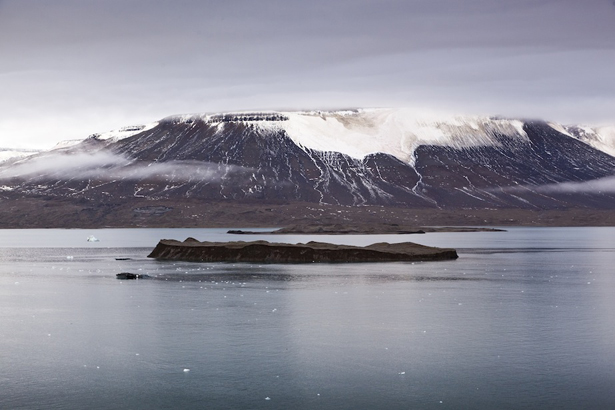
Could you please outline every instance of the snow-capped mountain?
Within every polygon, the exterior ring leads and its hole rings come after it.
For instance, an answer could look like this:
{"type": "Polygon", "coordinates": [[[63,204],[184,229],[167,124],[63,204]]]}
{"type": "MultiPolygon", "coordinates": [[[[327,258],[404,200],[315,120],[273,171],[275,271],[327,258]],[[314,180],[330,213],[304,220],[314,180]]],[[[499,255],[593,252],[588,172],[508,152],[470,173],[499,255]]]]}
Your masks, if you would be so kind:
{"type": "Polygon", "coordinates": [[[104,202],[141,198],[153,201],[171,199],[302,202],[347,205],[386,205],[419,208],[466,209],[509,208],[541,209],[584,208],[615,208],[615,129],[564,126],[548,122],[474,116],[444,117],[420,115],[404,110],[368,109],[370,110],[236,113],[171,116],[151,124],[104,134],[95,134],[75,145],[68,144],[23,160],[13,161],[0,168],[1,185],[22,195],[87,199],[104,202]]]}
{"type": "Polygon", "coordinates": [[[0,163],[13,159],[22,158],[35,154],[41,151],[37,150],[19,149],[9,148],[0,148],[0,163]]]}
{"type": "Polygon", "coordinates": [[[593,127],[595,128],[584,126],[564,126],[552,125],[556,130],[585,142],[595,148],[605,152],[612,156],[615,156],[615,126],[593,127]]]}

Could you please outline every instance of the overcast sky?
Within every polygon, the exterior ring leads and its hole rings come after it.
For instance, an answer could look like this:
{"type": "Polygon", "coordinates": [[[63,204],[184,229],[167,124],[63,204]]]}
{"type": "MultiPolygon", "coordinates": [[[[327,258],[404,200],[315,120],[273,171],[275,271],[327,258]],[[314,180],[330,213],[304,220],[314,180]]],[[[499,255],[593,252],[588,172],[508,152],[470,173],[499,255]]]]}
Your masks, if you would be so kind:
{"type": "Polygon", "coordinates": [[[172,114],[267,109],[328,109],[362,107],[409,107],[463,114],[481,114],[541,118],[566,123],[615,124],[615,3],[611,0],[239,0],[0,0],[0,147],[52,147],[57,141],[80,138],[128,125],[151,122],[172,114]]]}

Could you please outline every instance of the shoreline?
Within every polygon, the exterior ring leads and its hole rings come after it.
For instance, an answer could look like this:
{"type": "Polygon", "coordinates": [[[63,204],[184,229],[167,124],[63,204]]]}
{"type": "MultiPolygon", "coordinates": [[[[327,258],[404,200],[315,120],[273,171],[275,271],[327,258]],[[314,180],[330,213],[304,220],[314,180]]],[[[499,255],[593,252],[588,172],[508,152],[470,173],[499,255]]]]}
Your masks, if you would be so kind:
{"type": "Polygon", "coordinates": [[[210,201],[187,199],[180,201],[143,199],[139,198],[124,199],[115,203],[101,203],[91,200],[71,200],[63,198],[48,199],[37,197],[18,198],[0,198],[3,205],[0,209],[0,229],[81,228],[85,229],[104,228],[220,228],[233,229],[288,227],[294,225],[346,225],[359,223],[365,225],[395,224],[401,227],[494,227],[521,226],[562,227],[580,226],[584,227],[615,226],[615,207],[602,209],[503,209],[454,209],[327,205],[302,202],[284,203],[267,203],[227,201],[210,201]]]}
{"type": "Polygon", "coordinates": [[[507,232],[503,229],[483,227],[413,227],[399,226],[395,224],[364,225],[354,224],[340,225],[342,224],[328,225],[314,224],[312,225],[294,225],[281,228],[271,231],[255,231],[236,229],[227,230],[227,234],[240,235],[336,235],[371,235],[394,234],[402,235],[413,234],[419,234],[445,232],[507,232]]]}

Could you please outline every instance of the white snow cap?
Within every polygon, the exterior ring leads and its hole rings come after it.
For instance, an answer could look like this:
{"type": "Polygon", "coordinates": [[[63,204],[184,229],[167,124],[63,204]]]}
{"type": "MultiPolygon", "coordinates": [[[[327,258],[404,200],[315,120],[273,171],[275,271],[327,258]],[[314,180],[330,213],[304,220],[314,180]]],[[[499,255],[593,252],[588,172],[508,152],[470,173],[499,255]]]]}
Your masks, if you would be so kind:
{"type": "Polygon", "coordinates": [[[290,120],[280,124],[294,142],[303,147],[319,150],[341,152],[355,158],[362,158],[367,155],[379,152],[390,154],[405,162],[412,163],[414,150],[421,145],[434,145],[460,148],[498,145],[496,134],[514,137],[526,140],[527,136],[523,129],[523,123],[519,121],[476,116],[441,116],[416,112],[409,110],[370,109],[353,111],[312,113],[284,113],[290,120]]]}
{"type": "Polygon", "coordinates": [[[564,126],[557,124],[549,123],[549,125],[557,131],[582,141],[595,148],[615,157],[615,126],[590,127],[588,126],[564,126]]]}
{"type": "Polygon", "coordinates": [[[100,140],[104,140],[117,141],[130,137],[139,133],[147,131],[153,128],[158,125],[158,122],[154,122],[144,125],[140,125],[130,126],[124,127],[117,130],[110,131],[100,134],[95,134],[95,137],[100,140]]]}
{"type": "Polygon", "coordinates": [[[220,126],[226,121],[250,123],[264,130],[283,130],[300,147],[322,151],[335,151],[360,159],[372,153],[384,153],[392,155],[405,162],[412,164],[414,160],[413,152],[419,145],[435,145],[459,148],[499,145],[495,135],[502,135],[527,141],[528,137],[524,131],[522,121],[505,119],[499,119],[483,116],[448,116],[423,112],[407,109],[359,109],[357,110],[330,111],[268,112],[244,112],[220,114],[206,114],[175,116],[169,118],[177,121],[186,122],[198,119],[220,126]]]}
{"type": "Polygon", "coordinates": [[[29,150],[7,149],[0,149],[0,163],[7,161],[11,159],[18,159],[27,157],[35,154],[40,151],[34,150],[29,150]]]}

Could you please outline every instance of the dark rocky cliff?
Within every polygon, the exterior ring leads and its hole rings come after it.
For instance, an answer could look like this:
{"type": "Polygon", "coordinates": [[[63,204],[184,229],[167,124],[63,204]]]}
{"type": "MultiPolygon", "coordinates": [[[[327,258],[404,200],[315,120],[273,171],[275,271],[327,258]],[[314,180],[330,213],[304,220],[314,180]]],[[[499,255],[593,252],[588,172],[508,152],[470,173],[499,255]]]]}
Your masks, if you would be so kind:
{"type": "Polygon", "coordinates": [[[203,262],[241,262],[264,263],[343,263],[402,261],[432,261],[457,259],[457,254],[455,250],[429,247],[408,242],[391,244],[387,243],[379,243],[364,247],[359,247],[316,242],[309,242],[305,244],[298,244],[272,243],[265,241],[243,242],[200,242],[192,238],[188,238],[183,242],[172,240],[161,240],[148,257],[164,260],[177,260],[203,262]]]}

